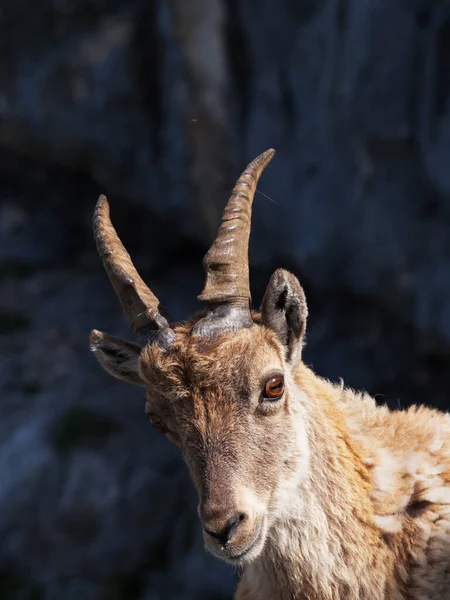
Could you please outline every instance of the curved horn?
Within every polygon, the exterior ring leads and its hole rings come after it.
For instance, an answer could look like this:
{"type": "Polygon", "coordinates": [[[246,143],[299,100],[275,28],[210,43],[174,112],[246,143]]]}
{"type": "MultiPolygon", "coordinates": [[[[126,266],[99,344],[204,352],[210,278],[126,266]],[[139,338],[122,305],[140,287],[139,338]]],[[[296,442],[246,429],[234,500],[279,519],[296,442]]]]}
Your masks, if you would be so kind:
{"type": "Polygon", "coordinates": [[[157,341],[166,346],[173,341],[175,335],[167,320],[160,311],[164,311],[156,297],[146,285],[136,270],[128,253],[124,247],[111,221],[110,216],[109,204],[105,195],[100,195],[94,213],[93,223],[94,235],[98,252],[114,289],[119,299],[130,326],[135,334],[142,335],[149,341],[157,341]]]}
{"type": "MultiPolygon", "coordinates": [[[[222,222],[215,240],[206,255],[203,262],[206,275],[206,280],[203,292],[198,296],[199,300],[207,304],[209,314],[202,321],[211,321],[213,316],[218,318],[227,317],[232,313],[236,323],[230,324],[233,328],[251,326],[250,301],[251,303],[249,276],[248,251],[251,221],[252,204],[258,181],[262,173],[273,157],[275,153],[274,149],[269,149],[251,162],[239,178],[232,192],[222,217],[222,222]]],[[[195,330],[204,330],[203,324],[195,330]]]]}

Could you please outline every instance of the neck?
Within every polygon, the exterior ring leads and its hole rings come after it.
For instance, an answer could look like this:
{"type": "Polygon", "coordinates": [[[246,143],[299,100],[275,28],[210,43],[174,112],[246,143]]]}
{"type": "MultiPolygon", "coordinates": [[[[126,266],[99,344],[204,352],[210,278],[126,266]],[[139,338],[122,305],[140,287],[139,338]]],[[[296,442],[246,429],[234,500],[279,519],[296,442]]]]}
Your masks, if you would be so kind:
{"type": "Polygon", "coordinates": [[[370,499],[371,486],[369,474],[363,463],[361,449],[357,447],[346,429],[344,417],[339,410],[338,389],[314,375],[302,365],[297,375],[299,385],[308,398],[308,416],[307,433],[310,455],[308,472],[300,481],[283,516],[272,526],[264,552],[245,572],[247,584],[255,599],[278,598],[282,600],[356,600],[367,599],[374,600],[390,598],[391,558],[388,550],[373,522],[373,511],[370,499]]]}

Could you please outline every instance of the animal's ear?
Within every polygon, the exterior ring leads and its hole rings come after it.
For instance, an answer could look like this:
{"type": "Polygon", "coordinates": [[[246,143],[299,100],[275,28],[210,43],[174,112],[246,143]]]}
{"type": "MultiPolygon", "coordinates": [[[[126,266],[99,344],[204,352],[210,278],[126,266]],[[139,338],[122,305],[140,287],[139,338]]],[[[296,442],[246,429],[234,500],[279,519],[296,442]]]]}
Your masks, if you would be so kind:
{"type": "Polygon", "coordinates": [[[117,378],[127,382],[143,386],[144,384],[139,375],[138,368],[138,362],[141,351],[140,346],[93,329],[90,335],[90,347],[100,364],[108,373],[117,378]]]}
{"type": "Polygon", "coordinates": [[[267,288],[263,299],[261,311],[262,323],[275,332],[285,348],[287,360],[294,368],[300,362],[308,311],[304,292],[297,278],[286,270],[278,269],[272,276],[267,288]]]}

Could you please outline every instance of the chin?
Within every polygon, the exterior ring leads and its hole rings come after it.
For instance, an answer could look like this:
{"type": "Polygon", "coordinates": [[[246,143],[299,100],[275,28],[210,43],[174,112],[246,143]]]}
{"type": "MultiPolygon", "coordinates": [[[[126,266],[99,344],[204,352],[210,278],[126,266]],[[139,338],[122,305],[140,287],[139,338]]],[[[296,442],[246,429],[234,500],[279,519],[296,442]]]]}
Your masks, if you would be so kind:
{"type": "Polygon", "coordinates": [[[206,545],[207,550],[216,557],[226,562],[235,566],[244,566],[254,561],[263,551],[267,536],[268,529],[267,520],[264,518],[257,527],[253,536],[249,542],[245,545],[239,545],[235,547],[222,547],[219,545],[212,545],[208,543],[206,545]]]}

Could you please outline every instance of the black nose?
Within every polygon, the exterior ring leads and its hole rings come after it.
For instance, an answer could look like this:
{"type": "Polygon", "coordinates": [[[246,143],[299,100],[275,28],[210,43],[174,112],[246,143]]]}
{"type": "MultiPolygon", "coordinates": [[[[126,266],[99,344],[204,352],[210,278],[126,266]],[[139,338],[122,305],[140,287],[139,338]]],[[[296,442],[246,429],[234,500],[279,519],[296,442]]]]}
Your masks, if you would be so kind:
{"type": "Polygon", "coordinates": [[[238,513],[228,520],[223,527],[219,530],[214,530],[210,529],[207,525],[204,525],[204,530],[207,534],[216,539],[223,545],[230,541],[230,540],[236,532],[241,523],[246,519],[246,515],[243,513],[238,513]]]}

